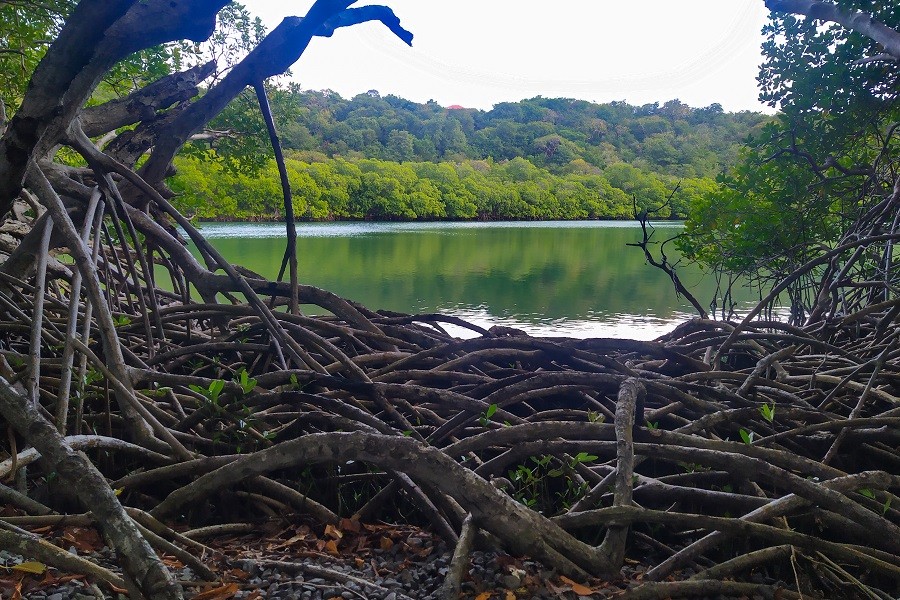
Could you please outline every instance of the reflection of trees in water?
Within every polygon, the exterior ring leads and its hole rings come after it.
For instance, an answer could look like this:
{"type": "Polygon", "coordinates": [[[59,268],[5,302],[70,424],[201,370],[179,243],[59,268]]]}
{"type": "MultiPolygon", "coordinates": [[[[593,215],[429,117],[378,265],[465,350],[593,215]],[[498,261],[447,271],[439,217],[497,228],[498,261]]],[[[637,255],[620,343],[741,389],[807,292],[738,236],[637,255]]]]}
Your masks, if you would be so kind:
{"type": "MultiPolygon", "coordinates": [[[[675,297],[671,283],[665,275],[645,265],[641,251],[625,246],[641,235],[637,228],[613,227],[520,227],[431,229],[393,231],[363,236],[305,238],[299,241],[301,278],[304,282],[323,287],[371,306],[403,311],[417,311],[458,306],[483,306],[493,314],[578,319],[597,318],[597,314],[629,313],[668,316],[687,309],[685,303],[675,297]]],[[[215,243],[229,258],[265,275],[273,272],[284,243],[277,239],[218,239],[215,243]]],[[[715,289],[712,281],[703,281],[696,289],[697,297],[707,302],[715,289]]],[[[685,268],[683,275],[687,285],[701,281],[700,271],[685,268]]]]}

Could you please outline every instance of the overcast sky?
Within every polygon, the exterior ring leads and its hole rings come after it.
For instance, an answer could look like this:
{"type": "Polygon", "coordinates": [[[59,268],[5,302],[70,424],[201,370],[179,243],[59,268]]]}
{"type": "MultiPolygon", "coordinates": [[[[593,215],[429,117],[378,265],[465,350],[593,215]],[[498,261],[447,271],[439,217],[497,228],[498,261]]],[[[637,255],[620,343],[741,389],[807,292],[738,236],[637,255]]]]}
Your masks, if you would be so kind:
{"type": "MultiPolygon", "coordinates": [[[[765,109],[757,100],[756,77],[760,61],[761,28],[768,14],[761,0],[376,0],[368,3],[388,4],[415,36],[411,49],[377,22],[341,29],[332,38],[316,38],[293,69],[294,77],[305,89],[331,89],[348,98],[371,89],[421,102],[433,99],[444,106],[456,104],[484,110],[501,101],[515,101],[535,96],[576,98],[599,102],[622,100],[638,105],[677,98],[697,108],[718,102],[728,111],[765,109]]],[[[272,30],[285,15],[303,15],[313,1],[243,0],[244,4],[272,30]]]]}

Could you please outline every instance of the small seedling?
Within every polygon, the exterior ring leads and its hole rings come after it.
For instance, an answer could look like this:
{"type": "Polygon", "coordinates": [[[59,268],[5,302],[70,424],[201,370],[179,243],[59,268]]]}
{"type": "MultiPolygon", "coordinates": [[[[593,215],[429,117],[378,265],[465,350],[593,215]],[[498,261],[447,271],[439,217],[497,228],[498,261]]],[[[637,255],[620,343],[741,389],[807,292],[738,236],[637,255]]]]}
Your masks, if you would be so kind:
{"type": "Polygon", "coordinates": [[[593,455],[586,452],[580,452],[573,458],[573,467],[580,463],[592,462],[598,459],[598,455],[593,455]]]}
{"type": "Polygon", "coordinates": [[[218,405],[219,397],[225,386],[225,381],[220,379],[212,381],[207,388],[192,384],[188,387],[194,391],[200,394],[208,401],[214,405],[218,405]]]}
{"type": "Polygon", "coordinates": [[[739,432],[740,435],[745,444],[751,445],[753,442],[755,437],[755,433],[753,431],[749,431],[745,429],[741,428],[739,432]]]}
{"type": "Polygon", "coordinates": [[[763,418],[770,423],[774,422],[775,410],[775,405],[774,401],[771,405],[767,403],[759,407],[759,411],[763,418]]]}
{"type": "Polygon", "coordinates": [[[498,404],[491,404],[486,410],[484,414],[480,417],[479,422],[482,426],[487,426],[490,422],[491,417],[495,414],[498,408],[498,404]]]}
{"type": "Polygon", "coordinates": [[[240,385],[244,394],[248,394],[256,387],[257,383],[257,379],[249,377],[247,370],[242,368],[239,372],[238,377],[238,382],[240,385]]]}
{"type": "Polygon", "coordinates": [[[588,411],[588,418],[589,422],[594,423],[604,423],[606,419],[605,415],[599,412],[595,411],[588,411]]]}

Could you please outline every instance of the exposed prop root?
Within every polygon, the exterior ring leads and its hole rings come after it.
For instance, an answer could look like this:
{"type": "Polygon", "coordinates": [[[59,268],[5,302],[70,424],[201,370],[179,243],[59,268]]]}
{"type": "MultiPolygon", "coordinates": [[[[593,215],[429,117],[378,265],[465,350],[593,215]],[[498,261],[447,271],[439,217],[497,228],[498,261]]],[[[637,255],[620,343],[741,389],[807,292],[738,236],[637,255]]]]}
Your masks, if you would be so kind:
{"type": "MultiPolygon", "coordinates": [[[[476,528],[512,552],[529,555],[575,578],[615,578],[626,559],[644,563],[648,580],[676,577],[677,581],[636,587],[625,597],[656,598],[738,593],[796,597],[778,581],[815,581],[820,590],[851,588],[896,595],[900,570],[900,503],[900,388],[894,339],[871,339],[895,305],[866,310],[866,327],[853,314],[845,317],[855,340],[849,345],[839,325],[824,338],[814,331],[696,319],[658,341],[541,339],[488,333],[467,341],[450,338],[429,317],[400,319],[356,310],[352,322],[336,317],[307,317],[274,311],[261,314],[251,305],[191,304],[160,294],[160,331],[150,348],[141,316],[126,309],[141,286],[119,288],[114,332],[124,356],[120,367],[97,369],[72,392],[83,404],[79,419],[106,435],[68,436],[65,442],[99,458],[106,449],[117,449],[116,459],[97,461],[127,505],[196,529],[181,535],[142,512],[134,513],[152,544],[181,559],[203,577],[214,578],[216,573],[195,558],[197,539],[252,529],[262,506],[290,508],[334,527],[358,510],[381,520],[405,519],[462,532],[444,594],[457,595],[476,528]],[[127,438],[133,429],[119,408],[136,404],[181,447],[127,438]],[[303,363],[287,369],[271,358],[272,318],[294,341],[320,370],[303,363]],[[809,570],[812,560],[793,558],[798,551],[827,566],[828,578],[809,570]],[[686,567],[697,563],[707,565],[701,574],[686,567]],[[744,580],[753,572],[770,583],[744,580]]],[[[53,414],[63,356],[51,342],[42,344],[38,392],[48,413],[53,414]]],[[[48,286],[43,328],[47,340],[68,326],[66,286],[48,286]]],[[[12,328],[3,336],[13,379],[26,380],[29,331],[12,328]]],[[[38,458],[37,450],[19,445],[0,467],[3,476],[38,458]]],[[[7,283],[0,293],[17,310],[28,312],[26,288],[7,283]]],[[[48,507],[6,493],[19,510],[44,520],[48,507]]],[[[74,343],[74,353],[93,360],[104,350],[74,343]]]]}

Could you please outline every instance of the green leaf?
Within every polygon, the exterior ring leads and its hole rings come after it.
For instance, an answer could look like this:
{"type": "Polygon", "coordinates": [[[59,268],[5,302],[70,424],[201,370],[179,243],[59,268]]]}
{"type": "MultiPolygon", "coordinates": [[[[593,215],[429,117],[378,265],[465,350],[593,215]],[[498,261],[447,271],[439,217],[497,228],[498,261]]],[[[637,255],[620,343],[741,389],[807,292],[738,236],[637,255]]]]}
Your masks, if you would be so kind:
{"type": "Polygon", "coordinates": [[[224,388],[225,384],[225,380],[218,379],[212,381],[209,386],[209,391],[211,395],[218,396],[224,388]]]}
{"type": "Polygon", "coordinates": [[[491,404],[487,409],[485,413],[485,418],[489,419],[495,414],[498,408],[498,404],[491,404]]]}
{"type": "Polygon", "coordinates": [[[244,394],[249,394],[256,387],[257,383],[257,379],[253,378],[250,378],[246,369],[241,369],[239,372],[238,381],[241,387],[244,394]]]}
{"type": "Polygon", "coordinates": [[[739,432],[741,437],[744,442],[749,445],[754,441],[755,433],[742,428],[739,432]]]}

